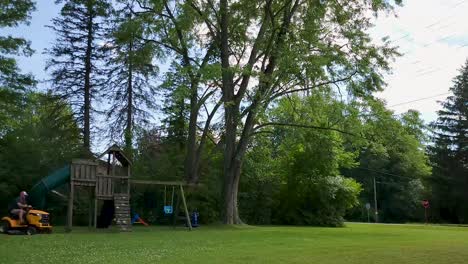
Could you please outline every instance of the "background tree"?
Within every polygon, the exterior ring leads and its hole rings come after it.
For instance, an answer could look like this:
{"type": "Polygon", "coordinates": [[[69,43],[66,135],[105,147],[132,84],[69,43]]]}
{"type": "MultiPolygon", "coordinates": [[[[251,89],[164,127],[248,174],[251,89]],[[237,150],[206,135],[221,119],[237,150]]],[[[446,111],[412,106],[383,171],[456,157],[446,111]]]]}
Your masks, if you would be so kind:
{"type": "Polygon", "coordinates": [[[434,165],[433,176],[430,181],[432,186],[433,194],[435,216],[442,221],[449,221],[455,223],[468,223],[468,192],[466,191],[468,187],[468,60],[460,70],[459,74],[454,78],[452,87],[449,90],[453,93],[442,103],[443,109],[438,112],[439,117],[432,125],[434,136],[434,145],[430,147],[431,159],[434,165]]]}
{"type": "Polygon", "coordinates": [[[57,0],[56,4],[63,4],[59,17],[53,19],[51,27],[57,35],[55,43],[51,49],[45,51],[50,57],[46,65],[46,69],[50,71],[54,92],[66,100],[72,105],[76,118],[81,125],[83,137],[83,147],[85,152],[91,153],[91,130],[92,113],[95,109],[92,102],[93,100],[97,100],[104,84],[103,79],[103,64],[102,60],[104,55],[102,45],[104,34],[104,27],[103,22],[110,12],[110,7],[106,0],[57,0]]]}
{"type": "MultiPolygon", "coordinates": [[[[18,121],[14,128],[6,133],[0,140],[0,204],[6,204],[22,190],[27,190],[41,178],[70,162],[77,154],[81,143],[78,125],[73,118],[71,108],[62,100],[49,94],[27,93],[25,97],[25,103],[20,113],[14,113],[13,118],[18,121]]],[[[7,206],[0,209],[7,210],[7,206]]]]}
{"type": "Polygon", "coordinates": [[[126,153],[130,156],[132,156],[135,132],[135,127],[142,126],[148,124],[150,115],[149,111],[154,110],[156,105],[155,100],[155,95],[156,91],[153,82],[158,69],[153,65],[152,61],[155,56],[155,46],[150,42],[142,41],[143,29],[141,22],[137,20],[131,10],[134,1],[125,1],[119,9],[114,12],[113,22],[114,26],[110,37],[111,41],[106,44],[108,51],[106,62],[108,69],[106,87],[106,92],[112,104],[106,113],[111,122],[110,127],[110,135],[112,140],[123,138],[126,153]]]}
{"type": "Polygon", "coordinates": [[[411,111],[395,117],[390,110],[386,109],[384,104],[378,100],[370,100],[357,106],[360,113],[362,135],[368,140],[365,144],[356,147],[352,142],[348,143],[352,148],[358,150],[359,155],[357,159],[359,166],[350,170],[344,170],[346,176],[352,177],[362,184],[364,188],[360,198],[362,206],[356,210],[351,218],[362,220],[367,220],[367,215],[362,211],[364,204],[370,203],[374,212],[374,196],[373,179],[376,178],[378,209],[378,221],[391,222],[417,221],[423,219],[421,207],[421,202],[428,190],[423,185],[430,175],[431,171],[428,157],[425,152],[424,139],[424,125],[417,112],[411,111]]]}
{"type": "MultiPolygon", "coordinates": [[[[196,3],[190,1],[166,0],[159,2],[141,0],[136,2],[135,12],[145,22],[147,35],[144,39],[159,46],[164,52],[164,58],[169,58],[172,69],[178,70],[176,74],[165,75],[165,88],[170,87],[173,81],[173,89],[183,86],[187,87],[187,92],[183,94],[188,102],[188,116],[184,168],[185,179],[190,182],[198,182],[201,163],[202,153],[207,143],[212,120],[220,106],[219,99],[215,95],[216,91],[216,80],[219,80],[219,67],[212,65],[215,61],[215,43],[209,42],[200,28],[200,23],[204,18],[194,7],[196,3]]],[[[176,95],[181,96],[182,92],[176,95]]]]}
{"type": "MultiPolygon", "coordinates": [[[[33,76],[29,74],[22,74],[13,56],[31,56],[33,51],[30,47],[30,42],[22,38],[0,35],[0,138],[10,129],[12,124],[15,120],[13,117],[19,110],[24,103],[21,99],[23,99],[22,93],[34,86],[35,82],[33,76]]],[[[0,2],[0,28],[7,28],[16,27],[23,23],[28,24],[31,14],[35,9],[34,1],[29,0],[18,0],[14,1],[4,1],[0,2]]]]}

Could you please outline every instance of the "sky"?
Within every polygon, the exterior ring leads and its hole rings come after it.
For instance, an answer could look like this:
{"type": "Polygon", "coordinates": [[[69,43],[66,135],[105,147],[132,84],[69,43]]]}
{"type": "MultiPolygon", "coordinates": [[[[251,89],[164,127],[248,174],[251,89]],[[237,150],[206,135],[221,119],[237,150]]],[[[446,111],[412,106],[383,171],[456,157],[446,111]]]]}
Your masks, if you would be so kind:
{"type": "MultiPolygon", "coordinates": [[[[437,101],[444,100],[448,94],[452,78],[456,75],[458,70],[468,57],[468,0],[409,0],[404,2],[404,6],[396,8],[395,14],[381,14],[375,22],[375,26],[370,32],[372,37],[378,40],[385,36],[389,36],[393,44],[399,46],[399,50],[403,55],[392,63],[393,73],[385,77],[388,85],[384,92],[378,94],[379,97],[387,101],[388,107],[399,114],[411,109],[418,110],[427,123],[437,118],[436,111],[441,108],[437,101]]],[[[44,26],[51,24],[51,19],[59,14],[59,7],[51,1],[39,0],[37,4],[37,11],[33,13],[30,27],[22,26],[18,28],[0,31],[0,35],[9,34],[23,37],[32,41],[32,47],[37,51],[31,58],[18,58],[20,68],[25,72],[31,72],[40,80],[46,80],[48,76],[44,69],[47,56],[43,54],[44,49],[49,48],[54,40],[53,32],[44,26]]],[[[46,83],[40,83],[39,87],[43,89],[47,88],[46,83]]]]}
{"type": "Polygon", "coordinates": [[[385,78],[389,86],[379,96],[387,101],[389,107],[398,114],[411,109],[418,110],[427,122],[437,119],[436,111],[441,108],[438,102],[446,98],[453,79],[468,57],[468,0],[427,0],[419,1],[404,1],[404,6],[396,9],[397,18],[393,15],[381,16],[375,21],[376,26],[372,30],[372,36],[377,39],[388,35],[393,43],[400,47],[399,51],[404,55],[392,63],[393,73],[385,78]]]}

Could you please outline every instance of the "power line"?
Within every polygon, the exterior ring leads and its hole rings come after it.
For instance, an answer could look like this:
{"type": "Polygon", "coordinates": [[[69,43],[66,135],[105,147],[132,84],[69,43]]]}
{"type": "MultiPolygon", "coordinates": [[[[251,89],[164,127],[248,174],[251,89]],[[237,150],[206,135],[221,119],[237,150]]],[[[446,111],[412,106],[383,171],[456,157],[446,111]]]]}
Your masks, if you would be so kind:
{"type": "Polygon", "coordinates": [[[369,171],[374,172],[385,175],[395,177],[406,179],[414,179],[416,178],[402,176],[400,175],[389,173],[381,171],[376,170],[363,167],[357,167],[357,169],[360,169],[369,171]]]}
{"type": "MultiPolygon", "coordinates": [[[[431,30],[431,28],[444,22],[448,19],[452,19],[454,17],[454,13],[452,12],[451,14],[433,22],[428,25],[424,26],[423,25],[423,30],[429,30],[434,33],[434,30],[431,30]]],[[[404,39],[408,39],[411,43],[415,41],[411,41],[411,34],[409,33],[404,33],[403,35],[393,40],[391,36],[388,37],[393,41],[391,42],[397,42],[404,39]]],[[[453,9],[463,4],[468,1],[468,0],[463,0],[450,6],[449,7],[446,11],[452,10],[453,9]]],[[[443,27],[439,27],[439,30],[448,26],[455,24],[456,23],[452,23],[448,25],[443,25],[443,27]]],[[[403,29],[403,32],[409,32],[407,31],[403,29]]]]}
{"type": "Polygon", "coordinates": [[[444,93],[435,95],[428,97],[421,98],[413,100],[400,103],[388,106],[389,107],[393,107],[407,104],[420,101],[426,100],[434,98],[441,96],[451,94],[448,92],[446,93],[444,93]]]}

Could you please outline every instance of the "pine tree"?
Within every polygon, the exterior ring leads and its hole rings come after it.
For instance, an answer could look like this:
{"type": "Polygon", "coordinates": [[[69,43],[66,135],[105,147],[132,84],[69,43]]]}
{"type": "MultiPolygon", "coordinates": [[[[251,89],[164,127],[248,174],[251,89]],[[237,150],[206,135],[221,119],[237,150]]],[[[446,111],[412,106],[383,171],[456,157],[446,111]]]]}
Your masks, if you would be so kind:
{"type": "Polygon", "coordinates": [[[190,95],[190,89],[188,86],[188,81],[183,74],[180,74],[181,70],[178,64],[174,64],[170,69],[168,73],[165,74],[164,81],[161,85],[161,88],[165,94],[165,101],[162,110],[165,117],[162,121],[162,123],[167,133],[167,139],[172,143],[178,146],[182,150],[186,148],[187,143],[189,115],[190,115],[190,104],[187,102],[190,95]]]}
{"type": "Polygon", "coordinates": [[[439,117],[432,125],[434,132],[434,146],[430,148],[434,165],[435,163],[432,181],[433,187],[433,192],[439,215],[444,220],[455,222],[464,223],[468,223],[468,115],[468,60],[460,70],[460,74],[454,78],[453,85],[450,89],[453,95],[450,96],[442,103],[443,109],[438,112],[439,117]]]}
{"type": "Polygon", "coordinates": [[[154,45],[148,42],[142,41],[143,29],[140,22],[133,16],[131,8],[133,5],[133,1],[125,1],[122,8],[115,12],[113,19],[114,27],[109,37],[111,42],[106,46],[109,52],[106,64],[108,69],[107,76],[108,79],[106,89],[108,96],[111,101],[111,105],[107,113],[108,120],[111,121],[110,130],[111,137],[114,141],[116,138],[124,138],[125,151],[131,156],[135,132],[135,128],[148,123],[150,115],[148,109],[155,109],[155,98],[156,88],[151,82],[153,77],[157,74],[157,68],[152,64],[152,60],[155,50],[154,45]]]}
{"type": "Polygon", "coordinates": [[[51,71],[53,88],[58,95],[69,101],[73,108],[74,113],[82,128],[84,152],[90,152],[91,140],[91,130],[92,113],[95,109],[92,104],[93,99],[97,99],[104,84],[103,78],[102,61],[104,54],[102,47],[104,33],[104,26],[103,21],[108,15],[110,7],[109,3],[104,0],[57,0],[57,4],[64,3],[59,17],[53,19],[53,25],[49,27],[54,30],[57,36],[54,46],[45,52],[51,56],[46,65],[46,69],[51,71]]]}
{"type": "MultiPolygon", "coordinates": [[[[0,135],[4,133],[8,128],[11,120],[12,114],[20,103],[22,92],[32,87],[35,83],[33,76],[29,74],[25,74],[21,73],[13,56],[28,56],[32,55],[33,51],[30,47],[30,42],[22,38],[10,36],[4,36],[0,35],[0,135]]],[[[28,24],[31,12],[35,10],[34,2],[30,0],[16,0],[14,1],[0,1],[0,28],[7,28],[16,27],[21,24],[28,24]]]]}

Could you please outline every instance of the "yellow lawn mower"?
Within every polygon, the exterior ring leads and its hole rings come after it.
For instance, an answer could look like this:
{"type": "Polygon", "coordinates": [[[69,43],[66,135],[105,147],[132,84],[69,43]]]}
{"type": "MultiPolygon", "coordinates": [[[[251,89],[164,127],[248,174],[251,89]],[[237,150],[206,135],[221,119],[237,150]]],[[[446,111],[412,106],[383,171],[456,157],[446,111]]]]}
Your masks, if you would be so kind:
{"type": "Polygon", "coordinates": [[[1,219],[2,224],[0,227],[0,232],[6,234],[17,234],[22,233],[28,235],[33,235],[39,233],[45,233],[49,234],[53,231],[49,221],[49,213],[41,210],[36,210],[31,207],[29,207],[26,211],[25,215],[27,223],[21,223],[18,215],[11,214],[1,219]]]}

